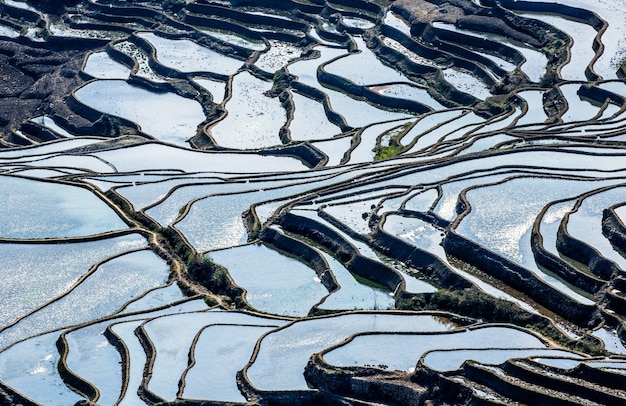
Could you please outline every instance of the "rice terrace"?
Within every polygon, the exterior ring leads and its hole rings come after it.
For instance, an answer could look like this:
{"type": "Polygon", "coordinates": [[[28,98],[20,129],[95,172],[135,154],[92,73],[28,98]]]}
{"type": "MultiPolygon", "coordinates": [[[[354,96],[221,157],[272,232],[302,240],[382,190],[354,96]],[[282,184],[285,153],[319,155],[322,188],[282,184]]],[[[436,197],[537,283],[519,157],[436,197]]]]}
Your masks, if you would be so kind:
{"type": "Polygon", "coordinates": [[[625,405],[626,397],[626,2],[615,0],[0,0],[0,360],[0,405],[625,405]]]}

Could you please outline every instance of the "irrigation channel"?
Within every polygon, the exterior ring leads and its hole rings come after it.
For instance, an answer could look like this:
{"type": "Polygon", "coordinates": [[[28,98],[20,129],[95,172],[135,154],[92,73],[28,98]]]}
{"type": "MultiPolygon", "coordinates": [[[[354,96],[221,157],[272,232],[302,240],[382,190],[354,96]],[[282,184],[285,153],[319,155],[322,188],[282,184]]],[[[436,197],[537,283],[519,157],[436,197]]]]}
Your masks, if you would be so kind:
{"type": "Polygon", "coordinates": [[[420,405],[424,404],[485,405],[622,405],[626,390],[626,3],[612,0],[252,0],[83,1],[0,0],[0,248],[0,405],[420,405]]]}

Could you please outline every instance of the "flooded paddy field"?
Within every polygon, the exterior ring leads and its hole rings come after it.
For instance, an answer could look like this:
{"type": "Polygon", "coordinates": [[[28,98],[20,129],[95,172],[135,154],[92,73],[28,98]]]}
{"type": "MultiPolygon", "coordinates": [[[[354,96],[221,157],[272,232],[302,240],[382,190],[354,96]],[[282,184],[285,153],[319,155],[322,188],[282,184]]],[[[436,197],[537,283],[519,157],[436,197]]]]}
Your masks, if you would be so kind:
{"type": "Polygon", "coordinates": [[[626,5],[606,0],[511,1],[462,0],[236,1],[0,0],[0,213],[0,311],[0,403],[14,405],[88,405],[534,404],[621,404],[626,395],[626,45],[623,37],[626,5]]]}

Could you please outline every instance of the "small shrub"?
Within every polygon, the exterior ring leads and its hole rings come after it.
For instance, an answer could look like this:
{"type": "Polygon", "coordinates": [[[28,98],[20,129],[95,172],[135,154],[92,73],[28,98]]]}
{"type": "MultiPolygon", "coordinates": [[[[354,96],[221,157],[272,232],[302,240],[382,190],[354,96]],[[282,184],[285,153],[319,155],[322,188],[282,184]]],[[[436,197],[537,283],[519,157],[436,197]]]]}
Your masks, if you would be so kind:
{"type": "Polygon", "coordinates": [[[553,69],[548,69],[544,74],[541,79],[540,82],[540,86],[546,88],[553,87],[558,81],[558,76],[555,70],[553,69]]]}
{"type": "Polygon", "coordinates": [[[402,150],[404,146],[398,145],[390,145],[388,146],[380,146],[376,148],[375,160],[383,160],[398,155],[402,150]]]}
{"type": "Polygon", "coordinates": [[[228,285],[228,277],[227,272],[224,268],[217,266],[218,267],[213,267],[213,271],[212,280],[214,286],[218,289],[225,289],[228,285]]]}
{"type": "Polygon", "coordinates": [[[194,259],[194,255],[192,250],[189,246],[180,236],[177,232],[170,227],[160,229],[160,234],[162,235],[169,245],[182,260],[189,264],[194,259]]]}
{"type": "Polygon", "coordinates": [[[285,74],[283,70],[281,70],[283,69],[275,71],[273,78],[274,82],[277,82],[284,78],[285,74]]]}

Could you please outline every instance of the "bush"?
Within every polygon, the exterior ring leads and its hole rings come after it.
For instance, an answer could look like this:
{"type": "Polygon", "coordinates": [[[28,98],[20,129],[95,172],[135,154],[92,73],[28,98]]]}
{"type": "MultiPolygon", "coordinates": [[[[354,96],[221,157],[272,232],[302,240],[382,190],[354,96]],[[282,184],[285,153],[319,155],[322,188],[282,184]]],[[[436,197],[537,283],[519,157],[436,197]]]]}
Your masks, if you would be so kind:
{"type": "Polygon", "coordinates": [[[187,262],[187,272],[198,282],[213,292],[219,294],[224,294],[236,301],[238,296],[243,292],[231,285],[227,270],[221,265],[213,263],[210,258],[202,256],[201,254],[193,254],[187,262]]]}
{"type": "Polygon", "coordinates": [[[189,264],[194,258],[194,255],[192,250],[187,243],[184,242],[180,236],[175,230],[168,226],[168,227],[161,229],[160,233],[165,239],[169,245],[181,259],[189,264]]]}
{"type": "Polygon", "coordinates": [[[388,146],[379,146],[376,150],[375,159],[376,161],[381,160],[387,159],[397,155],[403,150],[403,146],[399,145],[390,145],[388,146]]]}
{"type": "Polygon", "coordinates": [[[554,85],[558,83],[558,76],[555,70],[553,69],[548,68],[542,77],[540,81],[540,86],[545,88],[549,88],[554,86],[554,85]]]}
{"type": "Polygon", "coordinates": [[[226,269],[219,265],[213,263],[210,259],[199,254],[195,254],[188,260],[187,269],[189,274],[204,286],[214,292],[223,293],[228,289],[230,285],[226,269]]]}

